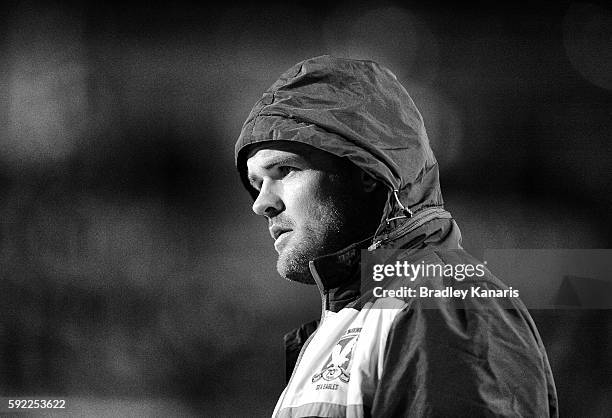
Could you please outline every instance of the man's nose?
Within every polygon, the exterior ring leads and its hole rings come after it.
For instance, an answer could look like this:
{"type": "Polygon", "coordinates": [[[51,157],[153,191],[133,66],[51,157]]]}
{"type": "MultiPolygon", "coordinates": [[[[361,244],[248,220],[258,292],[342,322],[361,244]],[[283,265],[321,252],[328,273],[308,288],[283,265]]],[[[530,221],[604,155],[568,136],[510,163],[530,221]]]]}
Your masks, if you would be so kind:
{"type": "Polygon", "coordinates": [[[284,210],[284,203],[276,191],[274,186],[273,181],[264,181],[258,196],[253,204],[252,209],[256,214],[270,218],[276,215],[284,210]]]}

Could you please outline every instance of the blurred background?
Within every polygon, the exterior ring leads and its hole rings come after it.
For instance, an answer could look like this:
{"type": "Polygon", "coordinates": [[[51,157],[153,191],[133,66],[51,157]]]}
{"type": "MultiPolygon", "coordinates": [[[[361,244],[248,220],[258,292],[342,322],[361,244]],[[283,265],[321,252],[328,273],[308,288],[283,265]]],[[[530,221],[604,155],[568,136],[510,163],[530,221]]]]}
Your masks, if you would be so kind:
{"type": "MultiPolygon", "coordinates": [[[[283,333],[320,315],[317,288],[286,282],[275,273],[276,256],[264,222],[251,213],[251,199],[241,186],[233,162],[234,143],[251,107],[282,72],[300,60],[325,53],[377,60],[395,72],[421,110],[440,169],[446,204],[462,229],[465,247],[477,255],[487,248],[612,248],[612,11],[606,2],[482,2],[460,6],[433,1],[322,2],[324,1],[191,4],[175,2],[3,2],[0,8],[0,396],[48,396],[66,398],[75,409],[88,416],[206,415],[211,416],[269,416],[284,385],[283,333]]],[[[610,310],[534,311],[553,367],[563,416],[608,416],[612,406],[612,315],[610,310]]]]}

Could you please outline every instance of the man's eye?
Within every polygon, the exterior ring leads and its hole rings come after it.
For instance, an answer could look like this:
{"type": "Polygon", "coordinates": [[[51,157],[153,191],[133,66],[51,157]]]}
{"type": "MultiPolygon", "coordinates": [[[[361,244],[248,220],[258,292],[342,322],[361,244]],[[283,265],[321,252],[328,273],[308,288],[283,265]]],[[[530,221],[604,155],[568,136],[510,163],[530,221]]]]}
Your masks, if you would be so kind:
{"type": "Polygon", "coordinates": [[[289,166],[279,166],[278,169],[280,173],[283,177],[286,176],[292,172],[298,170],[297,168],[289,166]]]}

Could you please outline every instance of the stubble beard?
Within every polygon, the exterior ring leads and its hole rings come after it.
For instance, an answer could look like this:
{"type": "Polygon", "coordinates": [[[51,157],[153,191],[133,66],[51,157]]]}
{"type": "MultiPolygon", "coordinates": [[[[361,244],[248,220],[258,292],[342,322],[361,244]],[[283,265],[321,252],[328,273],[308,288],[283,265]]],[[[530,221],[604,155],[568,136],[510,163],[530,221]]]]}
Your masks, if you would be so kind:
{"type": "Polygon", "coordinates": [[[292,232],[297,235],[292,236],[288,246],[282,250],[277,261],[277,272],[285,279],[306,284],[315,284],[308,263],[318,257],[338,251],[353,243],[352,237],[357,226],[356,220],[349,216],[350,211],[357,210],[350,203],[355,197],[346,193],[346,189],[339,189],[328,198],[322,207],[316,220],[310,220],[310,224],[306,224],[299,229],[292,232]]]}
{"type": "Polygon", "coordinates": [[[277,261],[277,271],[285,279],[306,284],[316,284],[310,271],[309,262],[320,256],[339,250],[336,237],[339,237],[345,224],[344,219],[334,218],[329,220],[320,228],[305,228],[299,231],[293,231],[297,235],[291,238],[291,246],[281,251],[277,261]]]}

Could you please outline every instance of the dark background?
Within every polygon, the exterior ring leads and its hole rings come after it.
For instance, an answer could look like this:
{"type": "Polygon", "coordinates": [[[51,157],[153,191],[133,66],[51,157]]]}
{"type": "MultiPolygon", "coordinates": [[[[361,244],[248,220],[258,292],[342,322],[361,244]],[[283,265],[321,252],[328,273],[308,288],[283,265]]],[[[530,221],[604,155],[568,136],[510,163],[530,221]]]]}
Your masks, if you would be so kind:
{"type": "MultiPolygon", "coordinates": [[[[317,289],[283,281],[275,274],[275,253],[264,222],[251,213],[249,195],[242,189],[233,164],[233,146],[250,108],[283,71],[298,61],[324,53],[377,60],[395,73],[421,109],[440,168],[446,204],[463,231],[465,247],[478,255],[485,248],[611,248],[612,159],[612,12],[605,2],[482,2],[460,6],[438,2],[317,2],[195,5],[184,3],[68,3],[9,2],[0,7],[0,396],[61,396],[90,415],[269,415],[284,384],[283,332],[320,315],[317,289]]],[[[563,416],[607,416],[612,408],[611,311],[534,312],[554,370],[563,416]]]]}

